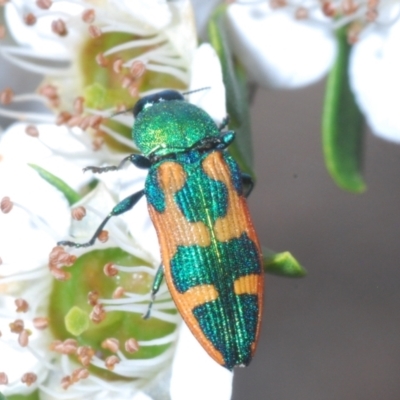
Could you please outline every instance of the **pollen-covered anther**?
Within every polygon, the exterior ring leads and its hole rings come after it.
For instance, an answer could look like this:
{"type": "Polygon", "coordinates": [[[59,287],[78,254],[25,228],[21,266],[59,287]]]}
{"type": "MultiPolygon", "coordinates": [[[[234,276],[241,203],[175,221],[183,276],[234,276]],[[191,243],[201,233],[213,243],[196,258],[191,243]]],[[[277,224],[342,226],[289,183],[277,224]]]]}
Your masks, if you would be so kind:
{"type": "Polygon", "coordinates": [[[12,209],[13,207],[13,203],[8,196],[4,196],[6,197],[3,197],[0,203],[0,207],[1,211],[5,214],[9,213],[12,209]]]}
{"type": "Polygon", "coordinates": [[[69,280],[71,278],[71,274],[70,273],[58,268],[54,267],[55,268],[50,268],[50,272],[56,280],[63,281],[69,280]]]}
{"type": "Polygon", "coordinates": [[[47,98],[50,103],[53,107],[57,107],[59,105],[60,101],[57,89],[54,85],[48,84],[46,84],[39,88],[39,94],[47,98]]]}
{"type": "Polygon", "coordinates": [[[73,208],[71,211],[71,215],[74,220],[81,221],[86,215],[86,209],[82,206],[78,206],[80,207],[73,208]]]}
{"type": "Polygon", "coordinates": [[[56,340],[51,343],[50,346],[50,350],[54,351],[61,354],[77,354],[78,345],[77,340],[69,338],[71,339],[67,339],[64,341],[56,340]]]}
{"type": "Polygon", "coordinates": [[[24,328],[24,323],[21,319],[17,319],[13,322],[12,322],[9,324],[10,330],[12,333],[18,333],[18,334],[22,332],[24,328]]]}
{"type": "Polygon", "coordinates": [[[41,9],[49,9],[51,7],[52,3],[52,1],[50,0],[37,0],[36,3],[37,6],[41,9]]]}
{"type": "Polygon", "coordinates": [[[107,369],[111,371],[114,370],[115,365],[120,362],[120,360],[117,356],[113,355],[108,357],[105,359],[105,365],[107,369]]]}
{"type": "Polygon", "coordinates": [[[107,230],[102,230],[99,234],[97,238],[98,238],[99,241],[103,243],[107,242],[109,238],[109,234],[107,230]]]}
{"type": "Polygon", "coordinates": [[[18,338],[18,342],[21,347],[25,347],[28,346],[29,342],[29,336],[31,335],[31,331],[26,329],[23,329],[19,334],[18,338]]]}
{"type": "Polygon", "coordinates": [[[347,31],[347,40],[349,44],[355,44],[359,39],[360,34],[363,28],[362,26],[359,22],[355,21],[350,26],[347,31]]]}
{"type": "Polygon", "coordinates": [[[79,96],[74,99],[73,106],[74,111],[78,114],[82,114],[82,113],[84,109],[84,104],[85,100],[83,96],[79,96]]]}
{"type": "Polygon", "coordinates": [[[111,277],[116,276],[118,273],[118,269],[116,268],[114,263],[110,262],[106,264],[105,264],[103,268],[103,271],[106,276],[111,277]]]}
{"type": "Polygon", "coordinates": [[[73,383],[71,378],[70,376],[66,376],[62,378],[60,383],[62,388],[65,390],[69,388],[72,384],[73,383]]]}
{"type": "Polygon", "coordinates": [[[125,112],[127,110],[127,106],[124,104],[118,104],[116,107],[116,112],[125,112]]]}
{"type": "Polygon", "coordinates": [[[138,60],[135,60],[130,67],[130,72],[131,76],[135,79],[139,79],[144,73],[146,70],[146,66],[142,61],[138,60]]]}
{"type": "Polygon", "coordinates": [[[37,21],[37,20],[36,16],[31,13],[29,13],[24,16],[24,21],[26,25],[30,26],[34,25],[37,21]]]}
{"type": "Polygon", "coordinates": [[[98,302],[99,297],[99,293],[96,291],[91,291],[88,293],[87,300],[88,298],[88,303],[93,306],[97,304],[98,302]]]}
{"type": "Polygon", "coordinates": [[[116,353],[119,349],[119,340],[115,338],[107,338],[101,343],[101,347],[110,351],[113,353],[116,353]]]}
{"type": "Polygon", "coordinates": [[[59,126],[66,124],[72,116],[72,114],[66,111],[63,111],[59,113],[56,119],[56,125],[59,126]]]}
{"type": "Polygon", "coordinates": [[[54,33],[60,36],[66,36],[68,33],[65,22],[61,19],[60,19],[53,21],[51,25],[51,28],[54,33]]]}
{"type": "Polygon", "coordinates": [[[97,129],[104,120],[104,119],[102,116],[98,115],[92,115],[88,117],[89,125],[89,126],[94,129],[97,129]]]}
{"type": "Polygon", "coordinates": [[[86,23],[90,24],[94,22],[95,18],[95,10],[93,9],[87,9],[83,11],[82,16],[82,20],[86,23]]]}
{"type": "Polygon", "coordinates": [[[139,345],[137,340],[133,338],[131,338],[126,341],[125,342],[125,350],[129,353],[134,353],[138,351],[139,349],[139,345]]]}
{"type": "Polygon", "coordinates": [[[90,314],[90,319],[95,323],[99,323],[103,321],[106,317],[106,313],[102,304],[100,303],[99,303],[94,306],[92,311],[90,314]]]}
{"type": "Polygon", "coordinates": [[[366,13],[366,18],[368,22],[373,22],[377,19],[378,15],[378,12],[376,8],[368,8],[367,12],[366,13]]]}
{"type": "Polygon", "coordinates": [[[270,7],[273,9],[281,8],[286,6],[287,4],[286,0],[270,0],[270,7]]]}
{"type": "Polygon", "coordinates": [[[89,371],[84,367],[80,367],[72,372],[71,377],[73,383],[75,383],[83,379],[85,379],[89,377],[89,371]]]}
{"type": "Polygon", "coordinates": [[[115,299],[121,298],[123,297],[125,293],[125,289],[123,287],[119,286],[120,287],[117,287],[114,291],[112,295],[112,298],[115,299]]]}
{"type": "Polygon", "coordinates": [[[323,1],[322,4],[322,11],[325,16],[330,17],[334,17],[336,14],[336,8],[332,2],[330,1],[323,1]]]}
{"type": "Polygon", "coordinates": [[[49,323],[49,321],[47,317],[35,317],[33,320],[33,324],[35,328],[39,330],[43,330],[47,328],[49,323]]]}
{"type": "Polygon", "coordinates": [[[97,151],[101,149],[104,143],[104,138],[100,136],[96,136],[92,141],[92,145],[93,151],[97,151]]]}
{"type": "Polygon", "coordinates": [[[79,361],[82,365],[86,367],[89,366],[91,361],[95,354],[95,351],[89,346],[81,346],[77,348],[76,354],[77,356],[79,361]]]}
{"type": "Polygon", "coordinates": [[[68,120],[66,124],[67,126],[73,128],[71,127],[76,127],[80,125],[81,124],[84,117],[83,117],[80,115],[72,115],[70,119],[68,120]]]}
{"type": "Polygon", "coordinates": [[[113,71],[118,74],[121,73],[123,66],[124,62],[121,58],[117,58],[113,63],[113,71]]]}
{"type": "Polygon", "coordinates": [[[307,19],[309,15],[308,12],[308,10],[304,7],[300,7],[296,9],[295,15],[296,19],[300,20],[305,19],[307,19]]]}
{"type": "Polygon", "coordinates": [[[138,97],[139,91],[137,84],[135,82],[131,84],[128,89],[130,96],[134,98],[138,97]]]}
{"type": "Polygon", "coordinates": [[[72,266],[75,262],[77,258],[75,255],[72,255],[66,252],[62,246],[57,246],[52,249],[52,250],[49,256],[49,264],[50,270],[54,269],[54,268],[58,269],[64,267],[68,267],[72,266]]]}
{"type": "Polygon", "coordinates": [[[5,372],[0,372],[0,385],[7,385],[8,383],[8,377],[5,372]]]}
{"type": "Polygon", "coordinates": [[[37,376],[35,373],[29,372],[23,375],[21,379],[21,382],[26,384],[28,387],[30,386],[37,381],[37,376]]]}
{"type": "Polygon", "coordinates": [[[101,36],[102,34],[102,32],[101,28],[95,25],[90,25],[88,29],[89,35],[93,38],[97,38],[101,36]]]}
{"type": "Polygon", "coordinates": [[[4,105],[8,105],[9,104],[13,101],[14,93],[11,88],[6,88],[0,92],[0,103],[4,105]]]}
{"type": "Polygon", "coordinates": [[[83,116],[80,121],[78,127],[85,131],[89,126],[90,125],[90,121],[89,116],[83,116]]]}
{"type": "Polygon", "coordinates": [[[62,253],[65,252],[64,248],[61,246],[55,246],[51,251],[49,256],[49,260],[51,264],[52,264],[57,261],[57,260],[62,253]]]}
{"type": "Polygon", "coordinates": [[[355,3],[354,0],[342,0],[341,7],[341,9],[344,15],[350,15],[355,13],[358,9],[358,4],[355,3]]]}
{"type": "Polygon", "coordinates": [[[29,136],[33,137],[37,137],[39,136],[39,132],[36,126],[34,125],[27,125],[25,129],[25,133],[29,136]]]}
{"type": "Polygon", "coordinates": [[[24,313],[28,311],[29,307],[29,305],[27,301],[21,298],[19,298],[15,300],[15,304],[17,308],[16,307],[16,312],[22,312],[24,313]]]}
{"type": "Polygon", "coordinates": [[[95,59],[96,62],[99,66],[104,68],[108,66],[108,60],[104,57],[103,53],[98,53],[95,59]]]}
{"type": "Polygon", "coordinates": [[[0,25],[0,40],[5,38],[6,34],[6,29],[4,25],[0,25]]]}
{"type": "Polygon", "coordinates": [[[124,76],[121,82],[121,84],[122,88],[126,89],[130,87],[134,82],[134,80],[131,76],[127,75],[125,76],[124,76]]]}

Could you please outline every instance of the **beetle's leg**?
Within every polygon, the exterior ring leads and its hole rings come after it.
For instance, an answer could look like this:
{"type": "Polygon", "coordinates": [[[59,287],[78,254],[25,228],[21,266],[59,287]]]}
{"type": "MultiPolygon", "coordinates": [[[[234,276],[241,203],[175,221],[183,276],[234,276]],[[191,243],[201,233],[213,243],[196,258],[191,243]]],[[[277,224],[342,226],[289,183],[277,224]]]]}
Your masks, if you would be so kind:
{"type": "Polygon", "coordinates": [[[158,269],[155,276],[152,287],[151,294],[151,298],[150,302],[148,306],[147,312],[143,315],[143,319],[147,319],[150,317],[152,306],[155,300],[155,297],[161,285],[162,281],[164,277],[164,272],[163,265],[161,264],[158,269]]]}
{"type": "Polygon", "coordinates": [[[230,118],[228,114],[227,116],[223,118],[223,119],[218,127],[218,130],[221,131],[228,126],[230,118]]]}
{"type": "Polygon", "coordinates": [[[254,187],[254,182],[252,178],[249,174],[245,173],[242,173],[241,180],[242,180],[243,194],[246,198],[250,195],[254,187]]]}
{"type": "Polygon", "coordinates": [[[110,166],[102,167],[92,166],[88,166],[84,168],[83,169],[84,172],[91,170],[93,173],[101,173],[105,172],[114,171],[121,169],[124,164],[128,161],[129,161],[132,155],[128,155],[130,156],[125,157],[119,164],[118,166],[110,166]]]}
{"type": "Polygon", "coordinates": [[[142,155],[138,154],[131,154],[123,159],[117,166],[110,166],[102,167],[92,166],[88,166],[83,169],[84,172],[89,170],[93,172],[94,173],[100,173],[114,171],[121,169],[126,162],[129,161],[135,165],[137,167],[142,169],[146,169],[150,168],[151,164],[151,161],[146,157],[142,155]]]}
{"type": "Polygon", "coordinates": [[[192,148],[200,151],[223,150],[227,148],[233,141],[235,137],[235,131],[227,131],[222,133],[218,136],[212,136],[202,139],[193,146],[192,148]]]}
{"type": "Polygon", "coordinates": [[[144,190],[140,190],[124,199],[116,205],[103,221],[97,229],[93,236],[88,242],[84,243],[77,243],[70,241],[61,241],[57,243],[58,245],[65,246],[78,247],[76,248],[87,247],[93,245],[96,239],[101,232],[108,221],[111,217],[119,215],[124,213],[133,208],[133,207],[140,199],[144,194],[144,190]]]}
{"type": "Polygon", "coordinates": [[[152,161],[147,157],[140,154],[131,154],[129,157],[130,162],[136,166],[137,168],[144,169],[148,169],[151,167],[152,163],[152,161]]]}

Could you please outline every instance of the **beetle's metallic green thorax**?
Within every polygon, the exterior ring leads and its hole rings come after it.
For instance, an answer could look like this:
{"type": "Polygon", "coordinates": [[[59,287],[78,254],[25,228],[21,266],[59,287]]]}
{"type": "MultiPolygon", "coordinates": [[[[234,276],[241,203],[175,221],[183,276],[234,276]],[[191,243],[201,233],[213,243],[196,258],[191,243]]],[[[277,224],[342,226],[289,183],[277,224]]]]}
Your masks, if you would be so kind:
{"type": "Polygon", "coordinates": [[[140,150],[145,156],[154,155],[161,156],[169,154],[182,152],[189,149],[200,140],[210,136],[219,136],[219,131],[215,123],[206,112],[195,106],[184,101],[174,100],[170,101],[164,101],[144,108],[138,115],[135,121],[132,134],[134,141],[140,150]]]}

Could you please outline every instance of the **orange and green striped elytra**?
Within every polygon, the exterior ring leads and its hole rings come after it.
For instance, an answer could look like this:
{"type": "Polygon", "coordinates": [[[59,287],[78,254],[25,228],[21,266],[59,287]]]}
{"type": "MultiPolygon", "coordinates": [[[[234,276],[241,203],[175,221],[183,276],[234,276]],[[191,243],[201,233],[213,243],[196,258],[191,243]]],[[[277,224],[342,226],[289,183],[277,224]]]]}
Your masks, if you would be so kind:
{"type": "MultiPolygon", "coordinates": [[[[152,300],[156,294],[164,276],[173,299],[182,317],[196,338],[213,359],[230,370],[234,367],[248,365],[254,355],[259,335],[263,301],[263,273],[261,249],[251,219],[246,200],[246,186],[252,183],[247,176],[241,173],[236,163],[226,150],[234,138],[234,131],[223,132],[203,110],[186,102],[180,93],[173,91],[164,91],[143,98],[137,102],[133,110],[136,119],[133,128],[133,139],[142,154],[129,156],[126,160],[141,168],[149,169],[144,189],[130,196],[117,204],[98,229],[90,241],[82,244],[64,241],[58,244],[80,247],[92,245],[108,219],[131,209],[144,194],[147,200],[150,216],[157,232],[161,250],[162,265],[158,270],[152,290],[152,300]]],[[[106,172],[120,167],[87,167],[94,172],[106,172]]]]}

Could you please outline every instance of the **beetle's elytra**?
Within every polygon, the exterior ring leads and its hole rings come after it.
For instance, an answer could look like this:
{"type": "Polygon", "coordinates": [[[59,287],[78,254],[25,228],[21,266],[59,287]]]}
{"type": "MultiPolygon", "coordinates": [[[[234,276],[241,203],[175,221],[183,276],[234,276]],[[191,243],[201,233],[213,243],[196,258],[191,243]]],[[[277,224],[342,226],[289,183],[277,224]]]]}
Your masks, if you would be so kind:
{"type": "MultiPolygon", "coordinates": [[[[181,315],[196,338],[215,361],[231,370],[236,366],[248,365],[254,354],[260,329],[263,299],[263,274],[261,250],[248,210],[244,183],[249,183],[249,178],[241,173],[236,163],[226,150],[235,137],[232,131],[223,132],[203,110],[186,102],[181,94],[175,91],[164,91],[143,98],[137,102],[133,110],[136,119],[133,128],[133,139],[142,154],[133,154],[124,160],[149,170],[144,189],[128,197],[115,206],[89,242],[81,244],[63,240],[58,244],[79,247],[92,245],[110,217],[124,213],[132,208],[144,194],[147,200],[149,212],[158,236],[161,252],[162,264],[157,273],[152,292],[153,299],[164,276],[173,299],[181,315]]],[[[118,169],[122,164],[117,167],[86,167],[94,172],[103,172],[118,169]]]]}

